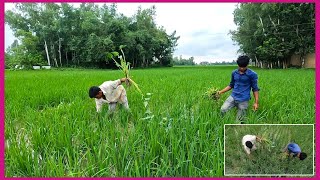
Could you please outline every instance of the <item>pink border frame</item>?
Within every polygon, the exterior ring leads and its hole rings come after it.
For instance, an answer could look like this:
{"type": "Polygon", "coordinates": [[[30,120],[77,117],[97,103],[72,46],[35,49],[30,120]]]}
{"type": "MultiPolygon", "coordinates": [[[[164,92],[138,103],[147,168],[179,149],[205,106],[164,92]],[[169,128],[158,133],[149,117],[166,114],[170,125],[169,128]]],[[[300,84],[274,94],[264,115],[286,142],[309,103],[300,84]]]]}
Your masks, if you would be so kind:
{"type": "MultiPolygon", "coordinates": [[[[7,2],[57,2],[89,2],[84,0],[69,0],[65,1],[57,0],[36,1],[24,0],[6,0],[3,2],[1,2],[0,7],[1,12],[0,19],[0,27],[2,31],[0,38],[2,41],[0,48],[1,55],[0,60],[0,134],[1,139],[0,154],[0,179],[13,179],[13,178],[5,178],[4,149],[5,145],[4,140],[5,113],[4,100],[4,73],[5,66],[4,59],[4,37],[5,31],[4,24],[4,3],[7,2]]],[[[320,26],[318,22],[320,22],[320,1],[314,0],[256,0],[200,0],[196,1],[184,0],[174,0],[170,1],[166,0],[160,0],[160,4],[162,2],[192,2],[196,3],[207,2],[263,2],[272,2],[295,3],[308,2],[316,4],[316,64],[316,107],[315,123],[319,120],[320,113],[319,110],[319,87],[320,89],[319,78],[320,73],[319,71],[320,65],[317,61],[317,59],[320,59],[320,53],[319,49],[320,43],[320,26]]],[[[315,125],[315,158],[316,156],[315,163],[317,168],[315,168],[315,177],[297,178],[288,177],[291,179],[320,179],[320,169],[318,165],[320,161],[320,155],[317,156],[317,149],[320,149],[320,143],[316,140],[320,138],[320,126],[317,122],[315,125]]],[[[159,1],[155,0],[94,0],[94,2],[144,2],[154,3],[159,1]]],[[[244,178],[236,177],[238,178],[228,177],[218,177],[216,178],[191,178],[194,179],[253,179],[251,178],[244,178]]],[[[187,179],[185,178],[173,178],[176,180],[187,179]]],[[[48,179],[46,178],[29,178],[32,179],[48,179]]],[[[93,178],[96,179],[110,179],[108,178],[93,178]]],[[[271,178],[258,178],[262,180],[271,178]]],[[[63,179],[61,178],[49,178],[52,179],[63,179]]],[[[289,179],[287,178],[276,178],[279,179],[289,179]]],[[[112,178],[115,179],[124,179],[122,178],[112,178]]],[[[20,179],[27,179],[25,178],[17,178],[20,179]]],[[[151,178],[154,179],[161,179],[159,178],[151,178]]],[[[164,178],[167,179],[173,179],[171,178],[164,178]]],[[[148,178],[142,178],[145,179],[150,179],[148,178]]]]}

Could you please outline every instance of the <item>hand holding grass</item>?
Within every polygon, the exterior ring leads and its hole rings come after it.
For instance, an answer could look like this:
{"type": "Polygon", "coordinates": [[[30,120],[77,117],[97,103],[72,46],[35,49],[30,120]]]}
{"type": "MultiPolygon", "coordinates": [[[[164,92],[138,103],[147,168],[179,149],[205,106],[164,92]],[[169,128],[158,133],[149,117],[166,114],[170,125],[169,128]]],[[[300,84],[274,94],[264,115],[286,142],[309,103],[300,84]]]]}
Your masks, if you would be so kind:
{"type": "Polygon", "coordinates": [[[220,95],[218,89],[219,88],[211,87],[213,88],[210,88],[202,95],[206,98],[211,99],[216,101],[220,99],[220,95]]]}
{"type": "Polygon", "coordinates": [[[138,88],[138,84],[136,83],[131,79],[130,78],[129,73],[130,67],[130,63],[128,62],[126,62],[124,53],[122,49],[122,48],[126,46],[121,45],[119,48],[120,48],[122,55],[123,56],[119,56],[119,54],[120,53],[116,52],[107,53],[107,58],[112,59],[115,63],[118,68],[124,73],[125,78],[122,78],[121,82],[126,82],[127,86],[131,86],[131,84],[134,85],[134,86],[143,97],[143,94],[139,87],[138,88]],[[120,65],[114,58],[114,56],[118,56],[120,59],[120,65]]]}

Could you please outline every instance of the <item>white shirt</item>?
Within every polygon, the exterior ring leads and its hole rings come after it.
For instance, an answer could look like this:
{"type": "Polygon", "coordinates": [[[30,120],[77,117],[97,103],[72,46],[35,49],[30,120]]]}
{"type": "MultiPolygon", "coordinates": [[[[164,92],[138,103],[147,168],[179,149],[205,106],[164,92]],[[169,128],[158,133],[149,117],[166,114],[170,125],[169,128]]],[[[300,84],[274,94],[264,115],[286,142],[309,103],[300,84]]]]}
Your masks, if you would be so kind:
{"type": "Polygon", "coordinates": [[[244,136],[243,136],[242,140],[242,144],[244,148],[244,149],[248,155],[249,154],[252,153],[250,152],[256,149],[256,144],[255,146],[256,142],[256,136],[254,135],[246,135],[244,136]],[[253,144],[253,147],[251,149],[246,146],[246,142],[249,141],[253,144]]]}
{"type": "Polygon", "coordinates": [[[122,104],[122,95],[126,95],[125,90],[121,84],[121,82],[120,79],[113,81],[106,81],[102,84],[99,87],[105,96],[107,98],[105,99],[102,98],[98,99],[95,98],[97,112],[100,112],[104,103],[117,103],[119,100],[122,104]],[[123,92],[124,90],[124,94],[123,92]]]}

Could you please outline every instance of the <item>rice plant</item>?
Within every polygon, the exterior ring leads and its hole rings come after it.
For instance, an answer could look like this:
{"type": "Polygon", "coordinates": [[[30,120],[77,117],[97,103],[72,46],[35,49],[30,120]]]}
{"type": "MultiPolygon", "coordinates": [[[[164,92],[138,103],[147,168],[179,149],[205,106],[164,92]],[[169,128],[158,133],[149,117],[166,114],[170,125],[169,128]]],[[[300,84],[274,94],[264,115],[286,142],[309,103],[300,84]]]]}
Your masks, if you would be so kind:
{"type": "Polygon", "coordinates": [[[126,84],[129,86],[134,85],[134,86],[143,97],[143,94],[138,85],[138,84],[131,79],[129,74],[130,70],[130,62],[128,62],[126,61],[124,53],[122,49],[126,46],[122,45],[119,48],[122,54],[120,57],[118,52],[115,52],[107,53],[107,58],[112,59],[114,59],[113,60],[118,68],[124,73],[124,77],[128,78],[127,79],[126,84]],[[116,57],[120,58],[120,65],[114,58],[114,56],[118,56],[116,57]]]}

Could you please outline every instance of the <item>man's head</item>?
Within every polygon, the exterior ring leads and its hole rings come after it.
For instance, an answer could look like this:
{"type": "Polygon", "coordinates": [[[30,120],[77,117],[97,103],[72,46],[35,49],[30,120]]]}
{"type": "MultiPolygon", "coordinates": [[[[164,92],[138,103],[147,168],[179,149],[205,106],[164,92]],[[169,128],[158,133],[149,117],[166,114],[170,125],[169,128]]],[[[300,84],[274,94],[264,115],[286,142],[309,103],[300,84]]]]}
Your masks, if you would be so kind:
{"type": "Polygon", "coordinates": [[[301,160],[304,160],[307,156],[307,154],[303,152],[301,152],[299,156],[300,161],[301,160]]]}
{"type": "Polygon", "coordinates": [[[252,149],[253,145],[251,141],[246,141],[245,143],[246,147],[249,147],[247,148],[252,149]]]}
{"type": "Polygon", "coordinates": [[[239,71],[244,72],[246,70],[249,63],[250,58],[248,56],[244,55],[243,56],[239,56],[237,60],[238,67],[239,71]]]}
{"type": "Polygon", "coordinates": [[[95,98],[99,99],[102,98],[103,94],[100,88],[96,86],[92,86],[89,90],[89,97],[91,98],[95,98]]]}

